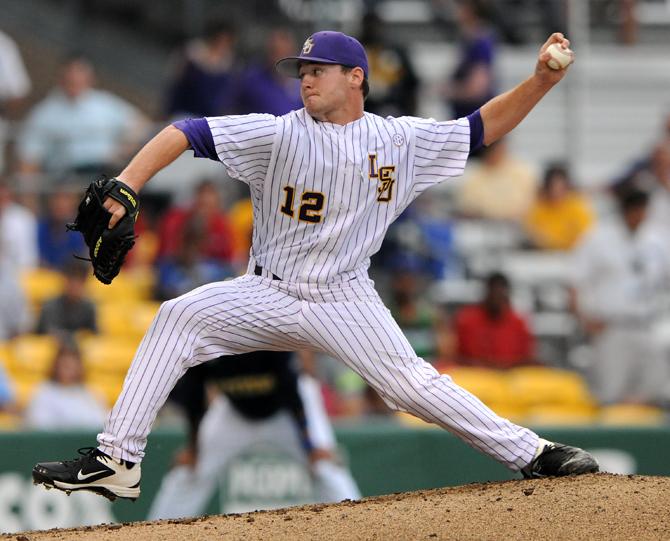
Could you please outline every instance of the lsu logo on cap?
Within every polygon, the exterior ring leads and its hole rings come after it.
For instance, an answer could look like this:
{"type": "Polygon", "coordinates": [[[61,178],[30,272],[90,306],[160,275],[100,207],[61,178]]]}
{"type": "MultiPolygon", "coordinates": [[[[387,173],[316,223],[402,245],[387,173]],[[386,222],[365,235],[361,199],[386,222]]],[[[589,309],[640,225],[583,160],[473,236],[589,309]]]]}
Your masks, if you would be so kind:
{"type": "Polygon", "coordinates": [[[309,54],[314,46],[314,40],[310,37],[304,42],[303,47],[301,53],[302,54],[304,55],[309,54]]]}

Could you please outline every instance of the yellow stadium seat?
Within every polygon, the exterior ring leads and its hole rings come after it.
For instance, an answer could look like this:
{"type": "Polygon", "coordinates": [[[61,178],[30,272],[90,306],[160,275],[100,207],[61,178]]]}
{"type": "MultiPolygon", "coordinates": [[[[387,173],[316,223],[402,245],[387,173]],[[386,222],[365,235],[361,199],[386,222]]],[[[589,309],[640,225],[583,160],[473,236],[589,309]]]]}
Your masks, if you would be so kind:
{"type": "Polygon", "coordinates": [[[92,377],[87,377],[86,384],[91,391],[102,399],[107,407],[111,408],[114,404],[122,388],[124,376],[92,377]]]}
{"type": "Polygon", "coordinates": [[[148,328],[160,305],[160,303],[145,301],[143,302],[121,302],[113,303],[111,302],[103,303],[99,306],[98,313],[99,328],[102,334],[127,338],[138,342],[145,333],[148,328]]]}
{"type": "Polygon", "coordinates": [[[0,364],[5,370],[9,370],[11,354],[8,342],[0,342],[0,364]]]}
{"type": "Polygon", "coordinates": [[[529,409],[523,419],[523,424],[534,426],[577,426],[590,425],[596,422],[597,418],[597,408],[592,406],[586,405],[581,406],[577,405],[548,405],[546,406],[537,406],[529,409]]]}
{"type": "Polygon", "coordinates": [[[661,409],[656,407],[639,404],[616,404],[602,407],[598,419],[601,424],[613,426],[617,425],[621,426],[632,425],[662,425],[666,420],[666,413],[661,409]]]}
{"type": "Polygon", "coordinates": [[[82,356],[86,373],[90,374],[94,372],[123,375],[125,374],[133,358],[139,342],[134,340],[121,339],[117,337],[105,335],[99,336],[91,336],[81,340],[81,344],[82,356]]]}
{"type": "Polygon", "coordinates": [[[0,431],[7,431],[16,430],[20,428],[22,423],[22,419],[19,415],[5,412],[0,412],[0,431]]]}
{"type": "Polygon", "coordinates": [[[143,337],[157,313],[161,303],[157,302],[146,301],[136,305],[130,315],[134,327],[143,337]]]}
{"type": "Polygon", "coordinates": [[[113,280],[111,284],[107,285],[100,282],[93,276],[89,277],[86,284],[86,291],[94,301],[99,303],[110,302],[130,302],[142,300],[146,298],[148,293],[145,289],[146,285],[140,280],[134,280],[131,272],[122,272],[113,280]]]}
{"type": "Polygon", "coordinates": [[[589,392],[587,385],[581,376],[574,372],[541,366],[516,367],[508,372],[510,390],[519,404],[528,408],[553,405],[594,407],[595,402],[589,392]]]}
{"type": "Polygon", "coordinates": [[[516,405],[516,404],[511,403],[509,404],[494,404],[491,408],[496,414],[515,423],[519,424],[523,424],[525,422],[527,411],[523,408],[516,405]]]}
{"type": "Polygon", "coordinates": [[[63,291],[64,278],[62,274],[53,270],[41,268],[37,268],[23,272],[20,278],[21,284],[25,294],[28,300],[33,307],[40,305],[46,299],[59,295],[63,291]]]}
{"type": "Polygon", "coordinates": [[[15,377],[13,381],[13,386],[16,402],[20,410],[25,409],[29,403],[33,395],[37,388],[43,380],[42,379],[26,377],[15,377]]]}
{"type": "Polygon", "coordinates": [[[505,373],[497,370],[475,367],[454,367],[447,370],[446,373],[451,376],[455,383],[467,390],[476,396],[489,407],[495,410],[507,408],[513,403],[513,397],[511,397],[507,380],[505,373]]]}
{"type": "Polygon", "coordinates": [[[155,288],[156,278],[156,273],[153,267],[149,265],[143,265],[139,266],[134,266],[130,269],[124,269],[125,277],[132,281],[138,293],[139,297],[144,300],[149,300],[152,296],[155,288]]]}
{"type": "Polygon", "coordinates": [[[141,233],[138,237],[131,253],[133,266],[132,269],[133,272],[139,268],[151,266],[155,260],[158,252],[160,241],[157,233],[147,229],[141,233]]]}
{"type": "Polygon", "coordinates": [[[128,323],[126,318],[135,303],[121,302],[116,303],[110,302],[100,303],[97,310],[98,323],[98,327],[101,334],[122,337],[128,337],[134,335],[132,327],[128,323]]]}
{"type": "Polygon", "coordinates": [[[395,416],[400,423],[404,425],[413,427],[418,428],[437,428],[437,425],[423,421],[423,420],[411,414],[404,412],[396,412],[395,416]]]}
{"type": "Polygon", "coordinates": [[[236,202],[230,209],[228,215],[232,226],[232,232],[233,250],[235,254],[245,258],[248,255],[251,241],[251,235],[253,227],[253,206],[250,198],[243,198],[236,202]]]}
{"type": "Polygon", "coordinates": [[[9,370],[13,376],[24,374],[31,374],[40,377],[46,377],[50,370],[54,358],[59,347],[57,339],[48,335],[37,335],[27,334],[15,338],[7,343],[9,354],[8,364],[9,370]]]}
{"type": "MultiPolygon", "coordinates": [[[[398,412],[394,415],[400,423],[404,425],[421,428],[437,428],[437,425],[424,421],[413,415],[405,412],[398,412]]],[[[513,422],[519,423],[525,418],[524,411],[510,406],[503,405],[493,408],[492,408],[496,414],[513,422]]]]}

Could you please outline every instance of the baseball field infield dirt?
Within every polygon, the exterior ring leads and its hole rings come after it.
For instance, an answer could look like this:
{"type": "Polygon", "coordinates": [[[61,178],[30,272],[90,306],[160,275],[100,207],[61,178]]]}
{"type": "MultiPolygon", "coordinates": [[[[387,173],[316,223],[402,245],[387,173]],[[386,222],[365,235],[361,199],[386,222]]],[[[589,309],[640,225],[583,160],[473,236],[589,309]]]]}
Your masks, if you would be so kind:
{"type": "Polygon", "coordinates": [[[399,494],[331,505],[313,505],[280,510],[222,516],[212,516],[191,520],[104,525],[96,527],[5,535],[0,537],[22,541],[71,540],[84,541],[166,541],[227,539],[234,540],[356,540],[525,539],[577,540],[592,539],[623,540],[670,540],[670,478],[603,474],[594,474],[571,478],[509,481],[399,494]]]}

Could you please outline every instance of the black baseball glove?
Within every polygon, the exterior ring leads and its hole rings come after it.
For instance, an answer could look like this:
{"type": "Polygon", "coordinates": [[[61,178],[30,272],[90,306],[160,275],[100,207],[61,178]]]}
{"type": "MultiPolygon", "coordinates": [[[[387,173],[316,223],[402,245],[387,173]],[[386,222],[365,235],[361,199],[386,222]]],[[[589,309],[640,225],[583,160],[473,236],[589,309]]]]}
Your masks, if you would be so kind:
{"type": "Polygon", "coordinates": [[[135,222],[139,212],[139,200],[137,195],[132,189],[118,179],[103,177],[90,184],[78,208],[78,213],[73,223],[67,224],[68,230],[81,232],[89,249],[90,258],[96,278],[105,284],[110,284],[118,274],[128,251],[134,246],[136,237],[134,230],[135,222]],[[109,196],[122,204],[127,211],[111,230],[108,226],[112,214],[104,208],[103,202],[109,196]]]}

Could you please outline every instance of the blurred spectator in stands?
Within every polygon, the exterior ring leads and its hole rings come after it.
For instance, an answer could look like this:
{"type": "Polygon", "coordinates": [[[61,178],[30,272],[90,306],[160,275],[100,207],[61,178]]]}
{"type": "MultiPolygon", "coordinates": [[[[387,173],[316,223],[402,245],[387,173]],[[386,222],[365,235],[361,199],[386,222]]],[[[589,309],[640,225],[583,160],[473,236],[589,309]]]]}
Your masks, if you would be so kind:
{"type": "Polygon", "coordinates": [[[497,92],[494,69],[496,41],[495,36],[488,24],[491,15],[489,3],[485,0],[456,0],[456,17],[461,35],[460,54],[456,67],[451,75],[447,91],[447,99],[452,110],[452,118],[461,118],[473,112],[495,96],[497,92]]]}
{"type": "Polygon", "coordinates": [[[63,63],[57,87],[30,111],[23,127],[18,146],[19,172],[28,175],[42,172],[53,178],[63,174],[74,173],[89,176],[115,169],[114,165],[140,142],[147,126],[145,118],[136,108],[119,97],[106,91],[93,88],[95,77],[93,65],[83,56],[72,56],[63,63]]]}
{"type": "Polygon", "coordinates": [[[29,307],[18,276],[15,270],[0,263],[0,341],[4,341],[12,338],[29,331],[33,324],[29,307]]]}
{"type": "Polygon", "coordinates": [[[19,50],[13,39],[0,30],[0,174],[4,173],[6,158],[6,147],[10,127],[8,121],[14,120],[18,117],[18,113],[23,100],[30,93],[31,83],[19,50]]]}
{"type": "Polygon", "coordinates": [[[222,264],[231,264],[233,255],[231,225],[223,207],[220,193],[215,183],[209,180],[204,180],[199,183],[195,189],[194,199],[188,207],[174,207],[167,211],[159,225],[159,258],[171,257],[180,252],[185,241],[184,236],[187,229],[202,231],[203,237],[199,243],[199,252],[201,256],[222,264]]]}
{"type": "Polygon", "coordinates": [[[0,340],[6,340],[27,331],[31,325],[31,318],[28,305],[21,284],[21,274],[37,266],[37,247],[36,220],[29,210],[14,202],[12,189],[4,179],[0,179],[0,340]]]}
{"type": "Polygon", "coordinates": [[[454,223],[440,198],[429,196],[420,196],[411,206],[407,208],[391,226],[378,254],[372,260],[373,271],[378,278],[387,278],[390,273],[409,269],[416,274],[420,274],[425,282],[441,279],[462,274],[462,266],[455,246],[454,223]]]}
{"type": "Polygon", "coordinates": [[[591,370],[591,379],[594,393],[603,404],[625,401],[649,403],[662,400],[663,387],[667,385],[669,376],[667,363],[654,331],[659,319],[659,312],[663,291],[667,291],[670,280],[670,252],[667,240],[667,232],[661,235],[646,223],[649,198],[645,192],[633,189],[619,198],[620,213],[612,219],[603,221],[587,234],[575,250],[573,267],[574,275],[573,305],[582,327],[591,341],[593,356],[591,370]]]}
{"type": "Polygon", "coordinates": [[[48,334],[59,335],[81,331],[98,332],[97,321],[97,311],[95,303],[88,296],[86,290],[86,281],[90,271],[87,263],[72,258],[63,269],[64,277],[64,286],[62,294],[45,301],[42,305],[35,332],[39,334],[48,334]]]}
{"type": "Polygon", "coordinates": [[[233,106],[234,112],[239,114],[256,113],[265,113],[281,116],[293,110],[302,108],[302,101],[300,97],[300,84],[298,80],[281,75],[274,67],[276,62],[282,58],[293,55],[297,47],[294,38],[289,31],[282,29],[271,30],[266,38],[264,57],[259,61],[251,63],[247,68],[243,70],[236,82],[235,100],[233,106]]]}
{"type": "Polygon", "coordinates": [[[102,401],[85,386],[84,379],[84,369],[81,355],[73,341],[63,341],[60,345],[53,361],[49,379],[38,387],[26,408],[25,417],[26,426],[31,429],[48,430],[58,430],[76,428],[92,428],[97,427],[105,420],[106,410],[102,401]]]}
{"type": "Polygon", "coordinates": [[[650,194],[650,201],[645,222],[646,226],[655,228],[665,237],[670,229],[670,115],[664,128],[668,131],[663,133],[659,142],[653,147],[651,152],[633,163],[624,173],[611,184],[609,188],[615,199],[624,196],[632,190],[640,190],[650,194]]]}
{"type": "Polygon", "coordinates": [[[618,196],[626,193],[632,189],[642,190],[651,193],[655,191],[663,185],[665,176],[668,174],[668,164],[670,148],[670,135],[665,137],[655,144],[650,152],[632,163],[621,176],[617,178],[611,183],[610,188],[614,195],[618,196]]]}
{"type": "Polygon", "coordinates": [[[233,275],[229,260],[214,259],[206,251],[207,233],[204,229],[205,223],[192,217],[183,223],[180,238],[181,242],[177,245],[176,250],[158,260],[157,271],[156,298],[161,301],[174,298],[204,284],[223,280],[233,275]]]}
{"type": "Polygon", "coordinates": [[[575,189],[567,169],[561,165],[551,165],[545,170],[543,182],[536,199],[532,205],[525,219],[526,232],[533,245],[539,249],[556,250],[566,250],[572,248],[585,232],[591,228],[595,218],[593,209],[589,200],[581,193],[575,189]]]}
{"type": "Polygon", "coordinates": [[[369,81],[370,91],[365,106],[365,110],[385,117],[390,116],[416,115],[417,95],[419,81],[406,50],[398,44],[392,44],[388,42],[389,32],[385,29],[384,24],[374,11],[370,10],[365,13],[362,19],[362,24],[360,40],[366,49],[370,71],[369,81]]]}
{"type": "Polygon", "coordinates": [[[667,116],[663,119],[659,136],[651,150],[632,162],[619,177],[613,180],[610,187],[615,196],[624,194],[632,188],[652,193],[652,202],[656,197],[655,192],[666,184],[670,184],[668,177],[670,173],[670,113],[667,116]]]}
{"type": "Polygon", "coordinates": [[[510,284],[507,276],[499,272],[495,272],[487,276],[483,300],[478,304],[463,307],[455,314],[454,323],[456,336],[457,360],[459,364],[503,369],[535,362],[535,343],[526,318],[514,310],[510,300],[510,284]]]}
{"type": "Polygon", "coordinates": [[[37,267],[38,261],[37,224],[35,217],[28,209],[15,202],[13,189],[6,179],[0,179],[0,265],[11,272],[18,273],[37,267]]]}
{"type": "Polygon", "coordinates": [[[481,162],[471,164],[463,176],[457,196],[457,208],[459,213],[468,217],[507,220],[522,222],[535,198],[538,182],[536,174],[528,164],[513,156],[509,152],[506,139],[502,139],[484,148],[481,162]]]}
{"type": "Polygon", "coordinates": [[[227,22],[216,20],[208,23],[202,36],[187,43],[175,69],[168,87],[165,106],[165,112],[168,117],[173,118],[216,116],[231,113],[235,81],[234,68],[236,35],[233,27],[227,22]]]}
{"type": "Polygon", "coordinates": [[[74,254],[83,257],[88,255],[82,235],[77,232],[67,231],[66,224],[74,220],[80,198],[79,192],[68,186],[56,186],[54,192],[48,195],[46,203],[46,213],[41,216],[38,222],[37,229],[40,262],[42,266],[63,270],[67,263],[71,261],[74,254]]]}

